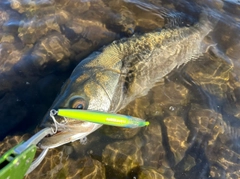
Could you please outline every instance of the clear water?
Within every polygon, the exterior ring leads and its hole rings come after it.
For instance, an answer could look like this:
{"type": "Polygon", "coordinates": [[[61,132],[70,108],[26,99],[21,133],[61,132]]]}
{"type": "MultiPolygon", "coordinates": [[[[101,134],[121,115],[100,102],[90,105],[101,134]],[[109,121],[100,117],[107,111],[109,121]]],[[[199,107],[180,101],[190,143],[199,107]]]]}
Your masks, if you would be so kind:
{"type": "Polygon", "coordinates": [[[173,28],[177,25],[182,26],[188,26],[197,21],[201,9],[210,8],[215,17],[219,17],[219,22],[206,41],[216,44],[217,50],[211,49],[201,57],[173,71],[151,90],[148,95],[137,99],[120,112],[150,120],[150,127],[132,130],[109,127],[104,127],[89,136],[86,146],[76,142],[51,150],[41,165],[25,178],[108,178],[112,179],[127,178],[240,178],[240,148],[239,144],[240,128],[240,85],[239,80],[240,72],[240,2],[236,0],[218,1],[209,0],[199,1],[189,1],[185,0],[175,1],[158,1],[154,0],[128,1],[62,0],[22,1],[0,0],[0,122],[1,153],[12,147],[18,142],[32,135],[66,79],[77,64],[85,57],[95,50],[110,43],[114,40],[130,36],[135,33],[149,32],[162,28],[173,28]]]}

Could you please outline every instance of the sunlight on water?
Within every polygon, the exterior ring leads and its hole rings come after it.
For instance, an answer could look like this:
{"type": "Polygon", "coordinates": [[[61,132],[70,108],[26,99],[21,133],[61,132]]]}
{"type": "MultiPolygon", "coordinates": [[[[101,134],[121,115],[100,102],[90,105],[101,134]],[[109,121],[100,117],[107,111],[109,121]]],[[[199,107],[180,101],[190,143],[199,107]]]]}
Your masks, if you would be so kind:
{"type": "Polygon", "coordinates": [[[27,139],[34,133],[34,129],[41,121],[44,115],[54,100],[64,82],[70,75],[75,66],[83,59],[94,51],[118,39],[148,32],[158,31],[164,28],[175,28],[188,27],[198,22],[201,11],[207,9],[218,22],[214,29],[203,42],[212,45],[206,53],[173,71],[154,87],[146,95],[135,100],[118,113],[136,116],[150,121],[150,126],[142,128],[129,129],[105,126],[87,137],[87,142],[83,144],[78,141],[50,150],[42,164],[25,178],[115,178],[136,178],[140,179],[151,178],[240,178],[240,52],[240,2],[236,0],[217,1],[209,0],[200,1],[142,0],[109,1],[101,0],[40,0],[36,1],[18,0],[0,0],[0,101],[1,115],[0,136],[2,140],[0,144],[0,154],[9,149],[19,142],[27,139]]]}

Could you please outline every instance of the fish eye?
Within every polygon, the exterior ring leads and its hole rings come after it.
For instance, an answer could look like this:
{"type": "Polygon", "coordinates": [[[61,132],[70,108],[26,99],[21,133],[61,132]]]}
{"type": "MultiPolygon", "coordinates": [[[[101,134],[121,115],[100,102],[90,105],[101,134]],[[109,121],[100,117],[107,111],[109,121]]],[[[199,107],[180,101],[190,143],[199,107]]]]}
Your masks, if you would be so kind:
{"type": "Polygon", "coordinates": [[[84,108],[83,104],[80,104],[75,108],[79,109],[83,109],[84,108]]]}
{"type": "Polygon", "coordinates": [[[87,109],[88,105],[87,107],[87,102],[82,98],[78,97],[80,98],[76,98],[71,101],[71,107],[74,109],[81,109],[79,110],[83,109],[87,109]]]}

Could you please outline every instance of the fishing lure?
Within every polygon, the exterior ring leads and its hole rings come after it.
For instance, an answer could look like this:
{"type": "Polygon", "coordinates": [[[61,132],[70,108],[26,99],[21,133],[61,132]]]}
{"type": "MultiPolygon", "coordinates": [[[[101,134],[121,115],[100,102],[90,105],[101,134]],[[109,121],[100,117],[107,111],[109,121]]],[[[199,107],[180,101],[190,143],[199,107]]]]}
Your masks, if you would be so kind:
{"type": "Polygon", "coordinates": [[[107,125],[122,127],[131,128],[135,128],[139,127],[148,126],[149,124],[149,122],[139,118],[125,115],[110,113],[109,113],[98,111],[71,109],[58,109],[57,114],[58,115],[64,117],[85,121],[102,124],[107,125]]]}

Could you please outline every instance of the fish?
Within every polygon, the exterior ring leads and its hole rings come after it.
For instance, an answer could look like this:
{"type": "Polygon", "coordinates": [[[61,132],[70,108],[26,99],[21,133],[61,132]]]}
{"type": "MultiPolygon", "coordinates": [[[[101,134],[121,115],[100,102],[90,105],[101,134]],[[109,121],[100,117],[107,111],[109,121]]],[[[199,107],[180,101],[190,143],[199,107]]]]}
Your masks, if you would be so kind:
{"type": "MultiPolygon", "coordinates": [[[[197,58],[205,53],[211,45],[204,42],[204,38],[213,30],[216,23],[212,23],[208,13],[202,13],[197,23],[192,26],[173,29],[164,29],[143,34],[136,34],[131,37],[118,40],[113,42],[109,45],[99,50],[94,52],[84,59],[76,66],[68,80],[64,84],[58,96],[53,103],[40,126],[46,127],[50,126],[54,128],[56,125],[49,116],[50,109],[72,109],[101,111],[106,112],[115,113],[137,98],[146,95],[151,88],[164,77],[180,66],[185,64],[191,60],[197,58]]],[[[49,137],[43,139],[40,144],[40,148],[53,148],[71,142],[82,139],[102,126],[101,124],[86,122],[67,118],[67,122],[60,117],[56,116],[56,120],[58,125],[57,129],[57,133],[49,137]]]]}

